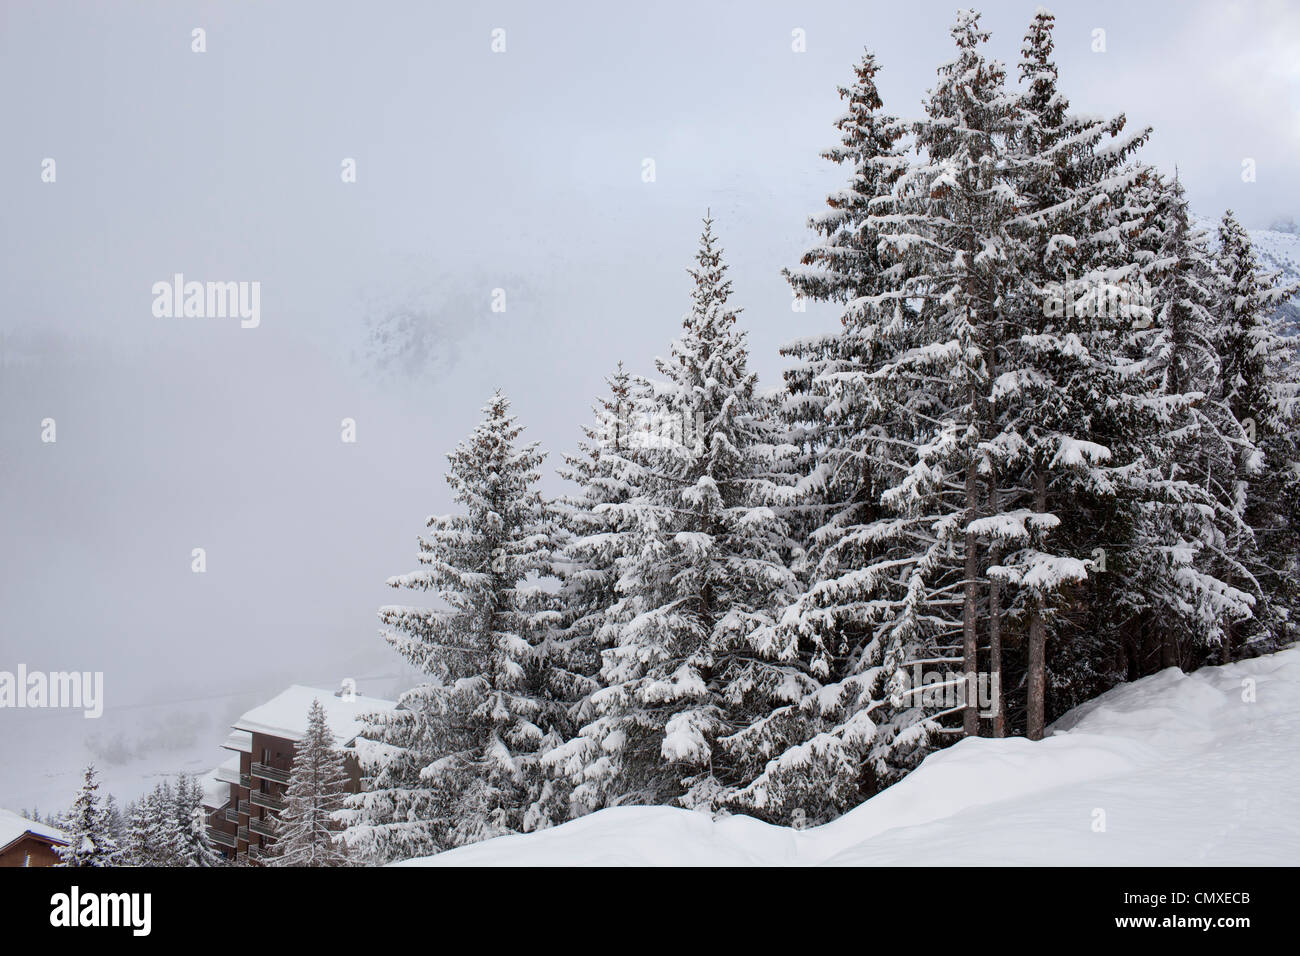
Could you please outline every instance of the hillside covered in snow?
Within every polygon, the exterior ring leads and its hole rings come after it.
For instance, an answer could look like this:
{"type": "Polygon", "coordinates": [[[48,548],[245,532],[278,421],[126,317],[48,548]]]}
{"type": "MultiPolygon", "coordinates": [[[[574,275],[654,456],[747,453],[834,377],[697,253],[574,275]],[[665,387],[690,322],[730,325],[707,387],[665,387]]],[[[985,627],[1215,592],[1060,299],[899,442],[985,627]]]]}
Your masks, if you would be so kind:
{"type": "Polygon", "coordinates": [[[768,825],[743,815],[713,819],[706,814],[665,807],[614,807],[550,830],[497,839],[399,865],[1291,865],[1300,862],[1300,822],[1294,812],[1295,795],[1300,792],[1300,647],[1272,655],[1186,674],[1174,668],[1117,688],[1062,717],[1046,740],[970,738],[930,756],[912,775],[830,824],[802,831],[768,825]]]}

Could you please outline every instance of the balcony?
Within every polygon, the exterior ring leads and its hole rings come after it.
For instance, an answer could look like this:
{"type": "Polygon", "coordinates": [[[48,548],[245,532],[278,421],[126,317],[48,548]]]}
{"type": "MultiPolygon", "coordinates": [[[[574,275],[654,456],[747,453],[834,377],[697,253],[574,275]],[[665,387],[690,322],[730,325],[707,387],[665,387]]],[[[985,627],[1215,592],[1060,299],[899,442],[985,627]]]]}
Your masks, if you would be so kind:
{"type": "Polygon", "coordinates": [[[271,794],[258,791],[251,792],[251,803],[256,806],[278,811],[284,810],[286,804],[284,800],[271,794]]]}
{"type": "Polygon", "coordinates": [[[209,827],[207,833],[210,842],[234,849],[237,844],[237,840],[236,836],[224,831],[209,827]]]}
{"type": "Polygon", "coordinates": [[[239,824],[239,811],[235,808],[228,808],[224,810],[224,819],[228,822],[239,824]]]}
{"type": "Polygon", "coordinates": [[[251,778],[249,774],[241,774],[239,776],[239,785],[247,789],[251,789],[251,778]]]}
{"type": "Polygon", "coordinates": [[[274,827],[272,823],[265,820],[258,819],[251,820],[247,828],[253,833],[267,837],[275,837],[276,835],[274,827]]]}
{"type": "Polygon", "coordinates": [[[251,811],[250,806],[250,802],[247,800],[239,800],[237,804],[238,809],[238,813],[246,815],[250,814],[251,811]]]}
{"type": "Polygon", "coordinates": [[[289,783],[290,775],[288,771],[279,769],[260,763],[254,762],[251,767],[253,776],[269,780],[278,783],[285,784],[289,783]]]}
{"type": "Polygon", "coordinates": [[[238,839],[246,843],[249,842],[249,827],[245,826],[238,827],[238,834],[237,832],[238,839]]]}

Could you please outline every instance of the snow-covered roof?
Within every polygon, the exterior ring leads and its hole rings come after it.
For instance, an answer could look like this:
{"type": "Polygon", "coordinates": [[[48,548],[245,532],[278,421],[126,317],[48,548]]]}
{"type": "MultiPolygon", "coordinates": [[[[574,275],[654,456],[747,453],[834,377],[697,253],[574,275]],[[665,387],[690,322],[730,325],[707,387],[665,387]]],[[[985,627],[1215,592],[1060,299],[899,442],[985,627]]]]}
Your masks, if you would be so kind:
{"type": "Polygon", "coordinates": [[[0,849],[3,849],[22,837],[29,832],[62,844],[67,844],[67,836],[63,831],[51,826],[30,820],[8,810],[0,809],[0,849]]]}
{"type": "Polygon", "coordinates": [[[252,747],[252,736],[250,732],[241,730],[233,730],[223,744],[223,748],[243,753],[251,753],[252,747]]]}
{"type": "Polygon", "coordinates": [[[236,754],[225,760],[222,764],[200,777],[198,781],[203,793],[202,805],[210,809],[219,809],[225,806],[230,800],[229,784],[238,782],[240,767],[240,756],[236,754]]]}
{"type": "Polygon", "coordinates": [[[235,755],[224,762],[212,771],[212,775],[216,781],[232,785],[240,785],[240,771],[239,756],[235,755]]]}
{"type": "Polygon", "coordinates": [[[313,700],[319,700],[326,713],[326,721],[336,740],[336,745],[344,746],[352,742],[364,727],[363,715],[377,712],[390,712],[397,707],[397,702],[355,694],[348,697],[336,696],[334,691],[293,684],[273,699],[245,713],[233,726],[235,730],[272,735],[297,741],[307,732],[309,711],[313,700]]]}

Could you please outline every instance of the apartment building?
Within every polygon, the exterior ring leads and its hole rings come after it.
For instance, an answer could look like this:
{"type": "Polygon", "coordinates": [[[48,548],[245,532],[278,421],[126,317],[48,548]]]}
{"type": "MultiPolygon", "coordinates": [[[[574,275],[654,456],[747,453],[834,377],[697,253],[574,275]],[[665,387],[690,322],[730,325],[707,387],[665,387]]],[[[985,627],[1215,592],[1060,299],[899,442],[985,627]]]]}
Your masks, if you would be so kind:
{"type": "Polygon", "coordinates": [[[393,711],[397,705],[392,701],[360,695],[345,690],[333,691],[294,684],[273,699],[245,713],[235,722],[223,746],[231,756],[202,779],[205,808],[208,814],[208,836],[213,848],[228,858],[243,856],[255,863],[274,841],[274,822],[285,805],[285,796],[296,745],[307,733],[309,711],[313,700],[319,700],[326,711],[327,723],[343,756],[351,793],[360,789],[360,769],[355,750],[358,735],[363,731],[365,714],[393,711]]]}

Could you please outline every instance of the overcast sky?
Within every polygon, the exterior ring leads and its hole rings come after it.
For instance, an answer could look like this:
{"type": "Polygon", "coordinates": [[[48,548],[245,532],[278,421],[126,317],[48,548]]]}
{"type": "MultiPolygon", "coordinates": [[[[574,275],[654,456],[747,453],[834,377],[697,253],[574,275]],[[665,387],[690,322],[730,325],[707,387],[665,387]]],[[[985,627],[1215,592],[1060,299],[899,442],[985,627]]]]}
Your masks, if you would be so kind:
{"type": "MultiPolygon", "coordinates": [[[[0,668],[104,670],[106,705],[379,672],[397,663],[377,636],[376,606],[412,598],[384,588],[385,577],[415,568],[415,540],[427,515],[449,509],[444,458],[498,385],[554,461],[572,445],[603,378],[620,358],[640,372],[665,350],[687,306],[689,261],[706,207],[713,211],[763,381],[778,380],[780,342],[835,323],[827,309],[794,314],[780,273],[810,240],[803,222],[845,178],[817,154],[835,139],[836,91],[866,46],[877,52],[887,109],[914,117],[939,63],[950,58],[954,3],[611,3],[29,2],[0,3],[0,182],[3,222],[0,393],[0,668]],[[155,318],[151,287],[180,271],[187,279],[261,282],[261,326],[242,330],[237,319],[155,318]],[[402,347],[375,358],[366,343],[375,325],[411,330],[402,347]],[[357,443],[340,441],[341,419],[357,420],[357,443]],[[194,547],[207,549],[207,573],[191,573],[194,547]],[[41,442],[42,419],[56,419],[57,442],[41,442]],[[506,290],[506,312],[491,312],[492,290],[506,290]],[[206,30],[206,53],[192,52],[193,28],[206,30]],[[341,182],[344,159],[356,160],[357,182],[341,182]],[[505,29],[505,53],[491,52],[493,29],[505,29]],[[792,30],[806,31],[806,53],[792,51],[792,30]],[[41,181],[44,159],[55,160],[55,182],[41,181]],[[655,182],[642,181],[643,160],[655,160],[655,182]]],[[[1157,129],[1144,158],[1181,175],[1197,213],[1215,218],[1230,205],[1251,228],[1300,212],[1300,6],[1285,2],[1152,4],[1124,2],[1054,3],[1061,84],[1078,112],[1126,114],[1157,129]],[[1255,160],[1256,181],[1242,182],[1243,159],[1255,160]],[[1095,28],[1105,30],[1105,52],[1093,52],[1095,28]]],[[[993,54],[1013,66],[1034,2],[983,4],[993,54]]]]}

